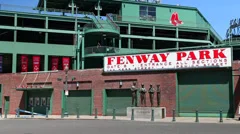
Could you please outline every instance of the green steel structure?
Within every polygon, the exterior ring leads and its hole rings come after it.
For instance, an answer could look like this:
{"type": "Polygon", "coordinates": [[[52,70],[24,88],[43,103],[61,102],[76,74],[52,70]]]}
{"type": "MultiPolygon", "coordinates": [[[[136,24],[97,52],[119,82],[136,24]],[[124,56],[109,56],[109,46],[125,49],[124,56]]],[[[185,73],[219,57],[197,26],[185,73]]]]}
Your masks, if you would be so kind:
{"type": "MultiPolygon", "coordinates": [[[[219,36],[210,24],[197,8],[174,5],[161,4],[158,0],[154,0],[150,2],[146,0],[136,1],[138,0],[39,0],[37,7],[25,7],[1,4],[0,9],[0,53],[3,57],[2,73],[14,73],[21,72],[21,65],[20,61],[21,55],[28,55],[31,62],[31,55],[41,55],[41,61],[40,71],[51,71],[51,61],[53,56],[64,57],[69,57],[71,60],[70,70],[76,70],[95,68],[103,68],[103,57],[110,55],[117,55],[143,53],[147,53],[193,49],[224,47],[233,47],[233,60],[240,58],[238,53],[240,44],[240,40],[231,38],[224,40],[219,36]],[[171,22],[171,16],[176,12],[179,18],[183,23],[175,27],[171,22]]],[[[233,116],[233,87],[232,71],[228,69],[214,72],[200,72],[182,71],[176,72],[176,111],[181,116],[189,116],[193,115],[195,109],[201,110],[205,116],[214,116],[219,113],[215,110],[222,108],[224,115],[229,117],[233,116]],[[193,80],[193,75],[198,77],[193,80]],[[210,96],[204,98],[207,93],[210,96]],[[210,104],[205,106],[206,101],[210,104]]],[[[125,114],[126,107],[130,106],[131,98],[129,88],[123,91],[117,90],[102,89],[103,114],[108,115],[112,114],[112,109],[117,109],[116,114],[121,115],[125,114]]],[[[65,109],[65,103],[68,103],[67,107],[69,114],[76,114],[77,110],[75,107],[84,103],[84,107],[80,111],[81,114],[89,114],[93,113],[93,91],[89,90],[83,90],[79,91],[69,91],[69,95],[66,99],[62,92],[62,105],[65,109]]],[[[25,91],[26,98],[39,96],[49,98],[52,105],[52,89],[45,91],[25,91]]],[[[40,113],[46,113],[45,108],[41,106],[34,110],[40,113]]],[[[29,72],[33,71],[32,65],[28,64],[29,72]]],[[[59,63],[59,70],[63,69],[61,61],[59,63]]],[[[9,102],[9,98],[5,96],[5,102],[9,102]]],[[[9,107],[8,103],[5,103],[5,108],[9,107]]],[[[53,107],[49,107],[50,114],[53,107]]],[[[29,110],[30,106],[24,106],[29,110]]]]}
{"type": "Polygon", "coordinates": [[[8,68],[3,72],[11,73],[20,72],[18,60],[20,54],[33,55],[42,55],[41,62],[42,62],[41,71],[45,71],[50,70],[49,60],[51,56],[66,56],[71,57],[72,64],[71,69],[100,68],[103,66],[102,61],[102,57],[106,55],[112,55],[149,52],[166,51],[197,48],[208,47],[226,46],[220,37],[200,12],[196,8],[180,6],[166,5],[158,3],[127,1],[113,1],[98,0],[85,1],[63,0],[59,1],[51,0],[40,0],[37,8],[24,7],[9,5],[1,5],[0,18],[1,16],[0,28],[1,32],[0,37],[0,48],[1,53],[5,54],[9,62],[5,62],[4,68],[8,68]],[[172,12],[178,12],[180,18],[185,24],[176,27],[169,23],[172,12]],[[99,43],[102,48],[97,48],[99,43]],[[92,60],[96,60],[93,64],[92,60]]]}

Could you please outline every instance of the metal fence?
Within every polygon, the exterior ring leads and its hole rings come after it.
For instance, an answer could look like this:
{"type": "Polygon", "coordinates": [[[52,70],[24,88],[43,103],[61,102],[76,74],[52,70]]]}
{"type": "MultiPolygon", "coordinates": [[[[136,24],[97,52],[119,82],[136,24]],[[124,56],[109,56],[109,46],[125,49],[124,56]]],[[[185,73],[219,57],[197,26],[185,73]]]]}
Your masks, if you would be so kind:
{"type": "Polygon", "coordinates": [[[85,48],[85,54],[89,54],[102,53],[118,53],[119,52],[119,48],[106,46],[98,46],[94,47],[89,47],[85,48]]]}

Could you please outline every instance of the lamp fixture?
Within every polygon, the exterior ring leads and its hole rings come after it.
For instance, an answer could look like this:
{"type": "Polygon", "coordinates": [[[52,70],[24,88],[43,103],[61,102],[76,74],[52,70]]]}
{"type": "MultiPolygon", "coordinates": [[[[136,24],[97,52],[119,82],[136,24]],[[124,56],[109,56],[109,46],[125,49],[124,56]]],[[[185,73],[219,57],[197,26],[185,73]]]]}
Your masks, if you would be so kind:
{"type": "Polygon", "coordinates": [[[119,86],[122,86],[123,84],[121,80],[120,79],[119,86]]]}
{"type": "Polygon", "coordinates": [[[78,89],[79,86],[79,82],[78,81],[76,85],[78,89]]]}

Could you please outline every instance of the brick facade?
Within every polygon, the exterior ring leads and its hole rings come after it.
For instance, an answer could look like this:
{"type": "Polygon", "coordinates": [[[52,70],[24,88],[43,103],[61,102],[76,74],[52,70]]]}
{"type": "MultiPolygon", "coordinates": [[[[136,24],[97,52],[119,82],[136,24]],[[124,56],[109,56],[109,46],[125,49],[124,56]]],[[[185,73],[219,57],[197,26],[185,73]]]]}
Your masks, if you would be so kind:
{"type": "MultiPolygon", "coordinates": [[[[102,100],[102,90],[105,89],[121,89],[119,88],[125,89],[131,87],[133,81],[137,81],[139,87],[143,82],[147,90],[152,83],[156,89],[156,85],[160,83],[162,91],[161,94],[161,106],[167,108],[167,117],[172,115],[171,109],[175,108],[176,104],[175,105],[176,99],[175,95],[176,89],[176,82],[175,73],[171,72],[161,73],[157,72],[135,73],[130,73],[108,74],[103,74],[103,69],[94,69],[92,70],[83,70],[75,71],[71,70],[68,74],[69,76],[69,90],[75,90],[92,89],[94,92],[94,104],[95,108],[97,108],[100,115],[102,114],[102,107],[103,109],[102,100]],[[119,83],[121,80],[123,84],[122,87],[119,87],[119,83]],[[80,84],[78,89],[76,85],[77,80],[80,84]],[[76,79],[72,81],[71,77],[75,77],[76,79]]],[[[0,77],[0,82],[3,86],[3,101],[5,96],[10,96],[10,114],[14,114],[17,107],[24,108],[24,104],[25,100],[24,101],[23,91],[16,91],[16,89],[24,78],[24,74],[2,74],[0,77]]],[[[53,109],[52,114],[56,115],[61,113],[61,93],[64,86],[65,73],[62,70],[56,73],[52,73],[47,81],[52,83],[52,87],[54,88],[53,95],[53,109]],[[62,78],[62,81],[58,81],[57,78],[62,78]]],[[[24,80],[23,85],[27,85],[27,83],[32,83],[37,75],[35,74],[28,74],[24,80]]],[[[35,82],[36,83],[44,82],[46,80],[48,73],[44,74],[39,74],[35,82]]],[[[147,93],[147,106],[150,106],[149,97],[147,93]]],[[[156,100],[154,103],[155,107],[157,104],[156,100]]],[[[156,95],[155,93],[155,100],[156,99],[156,95]]],[[[4,100],[3,105],[4,107],[4,100]]]]}
{"type": "Polygon", "coordinates": [[[240,61],[234,61],[233,66],[233,76],[234,86],[233,84],[234,88],[234,99],[235,115],[239,117],[240,117],[239,111],[240,101],[240,61]]]}
{"type": "MultiPolygon", "coordinates": [[[[130,87],[133,81],[137,81],[138,86],[139,88],[141,83],[143,83],[148,90],[150,83],[156,88],[157,83],[161,85],[161,106],[167,108],[167,117],[172,116],[172,109],[176,109],[176,73],[172,72],[149,72],[127,73],[103,74],[103,69],[91,69],[89,70],[69,71],[69,90],[75,90],[92,89],[94,92],[94,106],[99,109],[97,110],[101,116],[103,107],[102,102],[102,89],[118,89],[120,88],[125,89],[130,87]],[[119,87],[119,82],[122,81],[123,83],[122,87],[119,87]],[[76,86],[77,80],[80,84],[78,89],[76,86]],[[71,77],[75,77],[76,79],[72,81],[71,77]]],[[[4,96],[10,96],[10,114],[15,114],[15,109],[18,107],[23,108],[25,100],[24,101],[23,91],[16,91],[16,87],[20,84],[24,77],[24,75],[20,74],[0,74],[0,82],[3,86],[2,106],[4,106],[4,96]]],[[[54,88],[53,95],[53,109],[52,114],[57,115],[61,114],[61,93],[64,86],[64,82],[65,74],[62,70],[56,73],[52,73],[47,81],[52,83],[52,87],[54,88]],[[57,78],[62,78],[62,81],[58,81],[57,78]]],[[[234,61],[233,65],[234,91],[235,104],[236,116],[238,112],[238,108],[240,100],[240,81],[239,77],[240,73],[239,69],[240,67],[240,61],[234,61]]],[[[37,75],[35,74],[28,74],[26,78],[23,83],[26,85],[26,83],[32,83],[37,75]]],[[[46,79],[48,74],[41,74],[37,77],[36,82],[44,82],[46,79]]],[[[147,106],[150,106],[149,97],[147,93],[147,106]]],[[[156,97],[156,93],[154,105],[157,106],[156,97]]]]}

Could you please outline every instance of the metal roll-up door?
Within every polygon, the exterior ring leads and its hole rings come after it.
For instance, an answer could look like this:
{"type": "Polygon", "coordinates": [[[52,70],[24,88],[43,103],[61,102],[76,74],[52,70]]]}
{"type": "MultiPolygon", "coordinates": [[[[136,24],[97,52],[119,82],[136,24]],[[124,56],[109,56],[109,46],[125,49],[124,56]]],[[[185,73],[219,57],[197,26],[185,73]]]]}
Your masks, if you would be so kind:
{"type": "Polygon", "coordinates": [[[131,107],[131,90],[129,89],[115,89],[113,90],[106,90],[106,95],[107,99],[106,104],[107,107],[106,112],[107,115],[112,115],[113,111],[113,109],[116,109],[116,115],[119,116],[126,116],[127,112],[126,114],[127,107],[131,107]]]}
{"type": "Polygon", "coordinates": [[[219,116],[219,110],[222,110],[225,115],[229,117],[233,116],[233,100],[232,81],[231,70],[214,70],[208,71],[202,70],[204,71],[195,71],[179,72],[178,75],[178,80],[179,106],[179,110],[180,116],[193,115],[197,109],[199,111],[199,115],[206,116],[219,116]]]}
{"type": "Polygon", "coordinates": [[[82,115],[90,115],[91,113],[92,104],[91,103],[92,101],[91,90],[71,90],[70,89],[69,94],[66,99],[67,99],[67,105],[66,107],[69,115],[77,115],[77,109],[79,106],[79,114],[82,115]]]}

